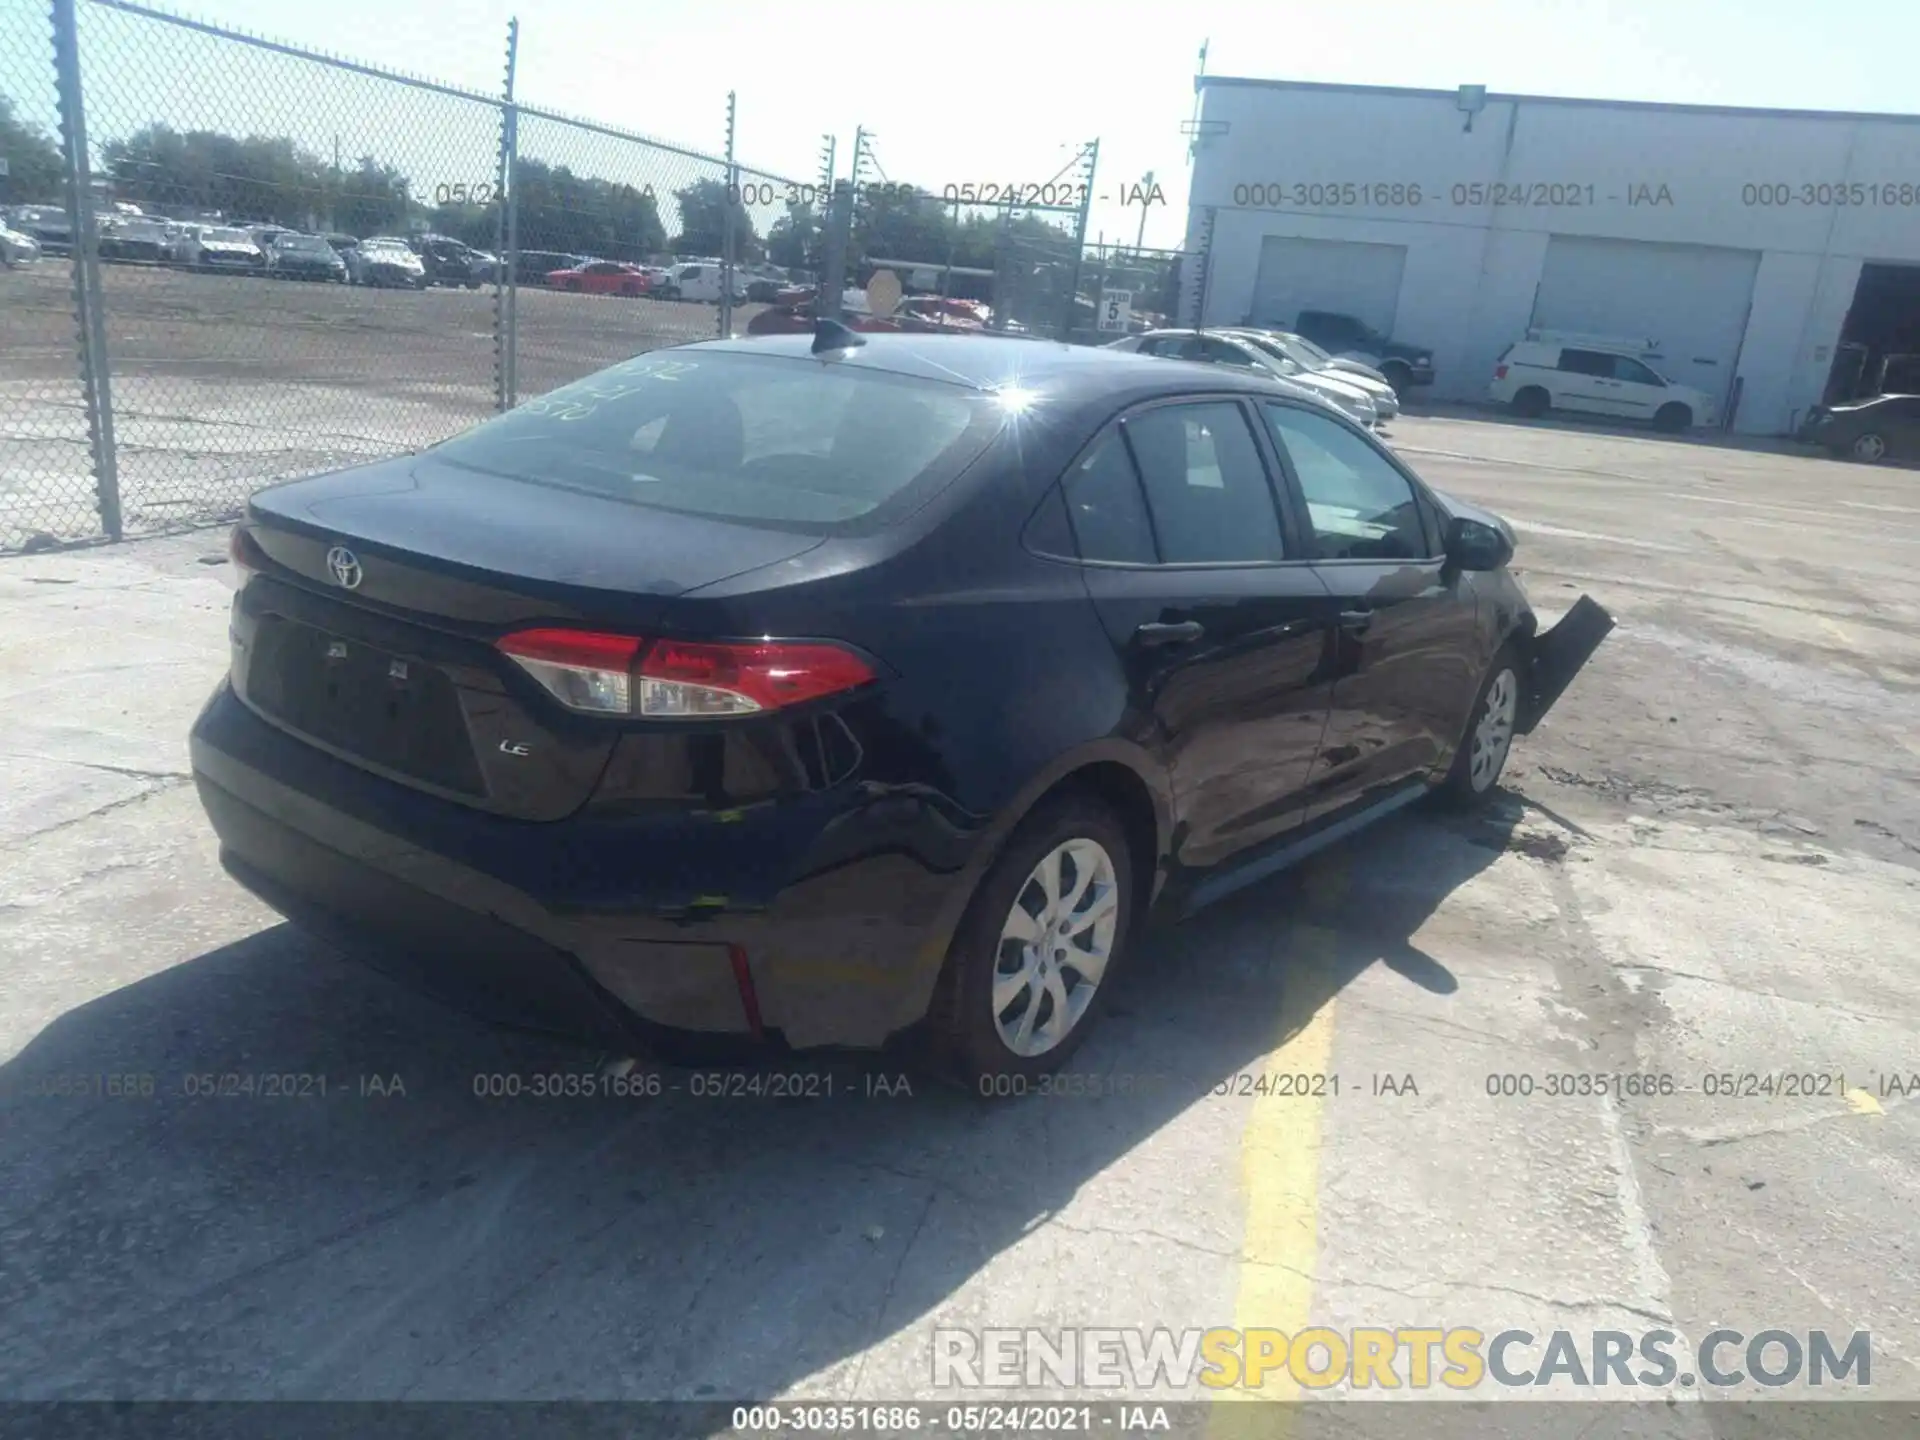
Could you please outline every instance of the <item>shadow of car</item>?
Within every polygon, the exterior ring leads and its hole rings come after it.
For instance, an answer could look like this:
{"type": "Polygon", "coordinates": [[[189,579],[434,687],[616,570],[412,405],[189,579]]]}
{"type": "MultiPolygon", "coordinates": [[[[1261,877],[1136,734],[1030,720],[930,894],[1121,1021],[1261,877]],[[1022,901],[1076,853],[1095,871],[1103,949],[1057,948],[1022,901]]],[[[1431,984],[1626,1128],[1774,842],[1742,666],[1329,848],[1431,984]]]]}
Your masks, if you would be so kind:
{"type": "MultiPolygon", "coordinates": [[[[1240,1124],[1236,1083],[1371,965],[1443,997],[1458,981],[1414,939],[1438,905],[1500,856],[1519,806],[1508,798],[1471,823],[1411,814],[1184,924],[1147,931],[1139,965],[1115,993],[1108,1025],[1054,1089],[989,1107],[962,1093],[900,1082],[893,1057],[785,1069],[781,1094],[752,1085],[757,1072],[630,1072],[591,1052],[474,1024],[391,986],[285,925],[212,950],[66,1012],[0,1067],[0,1159],[11,1179],[0,1208],[16,1290],[0,1383],[16,1400],[217,1396],[226,1400],[675,1399],[777,1395],[922,1323],[1126,1161],[1136,1182],[1191,1187],[1193,1153],[1150,1143],[1183,1119],[1240,1124]]],[[[1144,1240],[1207,1246],[1213,1218],[1187,1197],[1144,1240]]],[[[214,1406],[195,1415],[193,1434],[219,1434],[214,1406]]],[[[1233,1185],[1209,1199],[1235,1224],[1233,1185]]]]}

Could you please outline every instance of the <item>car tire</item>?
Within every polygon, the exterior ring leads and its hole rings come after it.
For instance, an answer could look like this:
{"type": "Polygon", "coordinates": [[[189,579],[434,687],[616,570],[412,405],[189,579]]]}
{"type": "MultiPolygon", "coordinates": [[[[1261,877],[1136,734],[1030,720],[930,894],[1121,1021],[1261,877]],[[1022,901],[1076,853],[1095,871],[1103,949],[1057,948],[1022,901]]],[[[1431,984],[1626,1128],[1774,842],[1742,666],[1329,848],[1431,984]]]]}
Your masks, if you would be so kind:
{"type": "Polygon", "coordinates": [[[1389,361],[1379,367],[1381,375],[1397,394],[1404,394],[1412,385],[1412,368],[1403,362],[1389,361]]]}
{"type": "Polygon", "coordinates": [[[562,288],[568,291],[577,293],[581,291],[583,285],[578,281],[568,281],[563,284],[562,288]]]}
{"type": "Polygon", "coordinates": [[[1465,729],[1448,772],[1437,791],[1437,798],[1452,808],[1469,809],[1485,804],[1498,790],[1499,781],[1511,749],[1520,713],[1522,672],[1517,649],[1511,644],[1503,645],[1490,662],[1474,700],[1465,729]]]}
{"type": "Polygon", "coordinates": [[[1693,423],[1693,412],[1687,405],[1677,402],[1672,402],[1660,407],[1656,413],[1653,422],[1656,429],[1665,433],[1680,433],[1689,429],[1693,423]]]}
{"type": "Polygon", "coordinates": [[[1524,418],[1537,418],[1547,413],[1550,407],[1550,396],[1544,388],[1537,386],[1525,386],[1512,397],[1510,404],[1514,413],[1524,418]]]}
{"type": "Polygon", "coordinates": [[[1877,432],[1869,431],[1859,435],[1848,445],[1845,453],[1853,460],[1863,463],[1877,463],[1886,458],[1888,448],[1884,437],[1877,432]]]}
{"type": "Polygon", "coordinates": [[[1023,1093],[1021,1082],[1053,1071],[1066,1061],[1094,1027],[1127,951],[1136,909],[1133,858],[1125,830],[1111,810],[1097,800],[1075,795],[1048,802],[1021,824],[982,881],[951,945],[929,1016],[941,1069],[984,1097],[1023,1093]],[[1034,956],[1016,936],[1023,925],[1038,926],[1054,953],[1034,956]],[[1075,902],[1066,919],[1060,919],[1062,901],[1075,902]],[[1045,879],[1049,874],[1056,886],[1050,899],[1045,879]],[[1062,1015],[1069,1017],[1056,1034],[1053,1027],[1062,1015]],[[1029,918],[1017,923],[1016,907],[1029,918]]]}
{"type": "Polygon", "coordinates": [[[682,297],[677,286],[668,286],[660,291],[660,299],[671,301],[677,301],[682,297]]]}

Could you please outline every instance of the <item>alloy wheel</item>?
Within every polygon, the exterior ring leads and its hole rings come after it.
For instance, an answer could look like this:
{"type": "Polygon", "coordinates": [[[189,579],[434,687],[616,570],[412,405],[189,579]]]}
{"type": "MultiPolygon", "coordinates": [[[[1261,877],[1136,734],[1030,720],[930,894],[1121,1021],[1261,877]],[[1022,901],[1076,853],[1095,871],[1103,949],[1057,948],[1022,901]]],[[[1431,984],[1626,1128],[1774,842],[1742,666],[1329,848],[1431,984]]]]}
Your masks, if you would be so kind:
{"type": "Polygon", "coordinates": [[[991,986],[991,1005],[999,1038],[1013,1054],[1029,1059],[1058,1047],[1084,1016],[1111,958],[1116,936],[1120,899],[1114,862],[1102,844],[1083,836],[1063,842],[1041,858],[1016,897],[1001,930],[991,986]]]}
{"type": "Polygon", "coordinates": [[[1480,715],[1474,728],[1468,781],[1476,794],[1486,791],[1498,777],[1512,742],[1518,695],[1517,679],[1512,669],[1502,667],[1489,685],[1480,715]]]}
{"type": "Polygon", "coordinates": [[[1857,437],[1852,446],[1852,454],[1859,460],[1873,462],[1884,458],[1886,451],[1886,443],[1883,437],[1876,433],[1868,433],[1857,437]]]}

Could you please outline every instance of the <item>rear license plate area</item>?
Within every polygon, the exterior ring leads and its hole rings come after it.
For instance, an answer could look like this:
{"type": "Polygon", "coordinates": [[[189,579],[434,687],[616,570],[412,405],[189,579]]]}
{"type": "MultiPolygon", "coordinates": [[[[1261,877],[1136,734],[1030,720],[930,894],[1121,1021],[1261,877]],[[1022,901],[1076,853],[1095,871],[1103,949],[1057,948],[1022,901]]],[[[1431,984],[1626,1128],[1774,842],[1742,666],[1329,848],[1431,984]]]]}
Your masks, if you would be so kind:
{"type": "Polygon", "coordinates": [[[456,689],[446,675],[432,664],[274,615],[262,615],[254,641],[247,682],[248,698],[263,712],[293,730],[341,753],[448,790],[480,796],[484,789],[456,689]]]}

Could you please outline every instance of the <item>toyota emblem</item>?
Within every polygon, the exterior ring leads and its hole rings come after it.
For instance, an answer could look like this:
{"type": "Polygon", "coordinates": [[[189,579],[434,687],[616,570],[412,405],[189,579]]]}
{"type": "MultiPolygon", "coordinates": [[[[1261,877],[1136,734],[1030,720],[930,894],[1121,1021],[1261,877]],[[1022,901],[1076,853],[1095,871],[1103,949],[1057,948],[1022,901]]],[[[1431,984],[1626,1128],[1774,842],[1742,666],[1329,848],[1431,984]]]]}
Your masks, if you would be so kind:
{"type": "Polygon", "coordinates": [[[352,551],[341,545],[335,545],[327,552],[326,563],[333,580],[342,587],[351,590],[359,588],[363,578],[363,570],[359,560],[352,551]]]}

